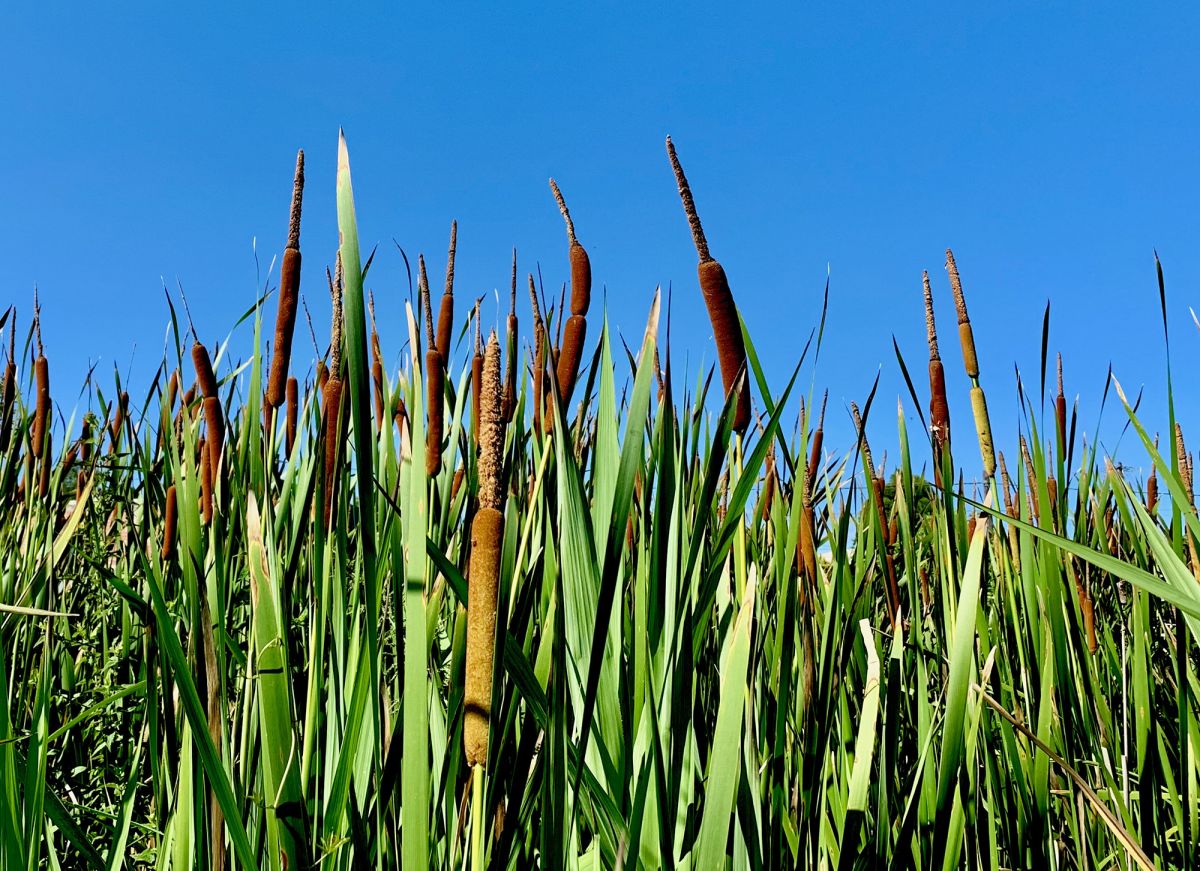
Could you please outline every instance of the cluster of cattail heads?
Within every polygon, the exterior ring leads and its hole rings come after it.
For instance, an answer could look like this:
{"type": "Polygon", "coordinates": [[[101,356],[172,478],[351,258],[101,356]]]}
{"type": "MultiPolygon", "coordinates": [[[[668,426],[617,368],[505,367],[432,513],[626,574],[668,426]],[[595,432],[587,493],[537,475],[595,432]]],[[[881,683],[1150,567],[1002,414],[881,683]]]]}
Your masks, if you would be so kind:
{"type": "Polygon", "coordinates": [[[738,392],[733,428],[737,433],[744,433],[751,416],[749,390],[745,378],[746,352],[738,314],[724,269],[719,262],[711,256],[688,182],[669,135],[666,140],[667,153],[673,169],[682,203],[687,217],[699,259],[698,271],[699,283],[712,324],[726,397],[737,387],[738,392]]]}
{"type": "MultiPolygon", "coordinates": [[[[985,475],[989,479],[994,477],[996,469],[995,453],[985,395],[979,383],[979,366],[973,334],[958,268],[952,250],[948,248],[946,252],[946,265],[957,314],[959,335],[966,372],[972,383],[970,392],[972,409],[985,475]]],[[[932,316],[927,309],[927,322],[932,326],[932,316]]],[[[936,347],[935,341],[931,346],[931,355],[936,347]]],[[[948,425],[948,409],[946,421],[948,425]]]]}

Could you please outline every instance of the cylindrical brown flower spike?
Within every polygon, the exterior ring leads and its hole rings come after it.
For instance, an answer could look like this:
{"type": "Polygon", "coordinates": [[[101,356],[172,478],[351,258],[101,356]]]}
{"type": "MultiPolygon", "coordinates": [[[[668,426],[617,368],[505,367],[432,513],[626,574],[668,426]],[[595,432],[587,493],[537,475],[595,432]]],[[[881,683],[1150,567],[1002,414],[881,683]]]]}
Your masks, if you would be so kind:
{"type": "Polygon", "coordinates": [[[35,361],[36,399],[35,414],[31,432],[33,453],[35,458],[42,458],[46,440],[47,425],[49,418],[51,401],[50,396],[48,362],[44,354],[40,353],[35,361]]]}
{"type": "Polygon", "coordinates": [[[933,307],[931,286],[927,270],[923,275],[923,284],[928,344],[930,352],[929,370],[930,390],[930,432],[935,452],[934,463],[935,481],[940,487],[941,479],[941,459],[944,447],[948,444],[950,435],[950,421],[943,365],[939,353],[933,307]]]}
{"type": "Polygon", "coordinates": [[[291,455],[295,443],[297,426],[298,410],[298,383],[296,377],[289,377],[286,386],[286,410],[285,419],[286,445],[287,455],[291,455]]]}
{"type": "Polygon", "coordinates": [[[342,380],[332,373],[327,380],[323,392],[323,401],[325,452],[324,468],[325,487],[323,519],[326,529],[330,525],[334,495],[336,490],[342,438],[342,380]]]}
{"type": "Polygon", "coordinates": [[[445,289],[440,302],[436,339],[436,347],[444,365],[449,361],[454,315],[454,301],[453,292],[456,249],[457,221],[452,221],[447,264],[445,289]]]}
{"type": "Polygon", "coordinates": [[[533,384],[533,423],[535,431],[540,429],[545,381],[545,350],[546,336],[545,325],[542,319],[538,303],[536,291],[532,274],[529,274],[529,290],[534,321],[534,361],[533,384]]]}
{"type": "Polygon", "coordinates": [[[298,301],[301,266],[301,253],[299,249],[300,224],[304,179],[304,152],[300,150],[297,156],[290,214],[288,244],[284,252],[280,275],[279,300],[273,352],[266,393],[268,402],[273,408],[278,408],[284,401],[298,301]]]}
{"type": "Polygon", "coordinates": [[[114,453],[119,449],[119,444],[127,413],[129,397],[127,392],[122,392],[119,396],[114,416],[110,426],[110,447],[109,454],[114,453]]]}
{"type": "Polygon", "coordinates": [[[12,419],[12,412],[15,399],[16,367],[12,361],[6,364],[3,380],[2,394],[0,394],[0,453],[7,451],[11,437],[12,419]]]}
{"type": "Polygon", "coordinates": [[[217,397],[209,397],[204,399],[204,411],[210,457],[214,474],[219,473],[223,455],[224,431],[225,426],[222,408],[220,401],[217,397]]]}
{"type": "Polygon", "coordinates": [[[344,439],[342,401],[343,386],[340,374],[342,328],[342,266],[339,254],[337,262],[337,277],[329,279],[333,308],[331,324],[331,359],[328,377],[322,390],[322,401],[324,444],[324,488],[323,523],[326,529],[330,526],[333,502],[338,480],[340,453],[344,439]]]}
{"type": "Polygon", "coordinates": [[[192,356],[201,395],[205,398],[218,396],[218,383],[211,362],[208,350],[201,342],[197,341],[193,344],[192,356]]]}
{"type": "Polygon", "coordinates": [[[569,244],[569,256],[571,276],[571,316],[565,321],[563,337],[557,360],[556,373],[559,389],[564,405],[570,400],[578,373],[586,332],[586,315],[589,308],[592,277],[590,262],[587,252],[577,239],[573,222],[563,196],[554,179],[550,179],[549,184],[566,225],[569,244]]]}
{"type": "Polygon", "coordinates": [[[207,441],[202,437],[198,443],[200,462],[201,496],[201,511],[202,521],[206,525],[210,524],[213,516],[213,475],[207,441]]]}
{"type": "MultiPolygon", "coordinates": [[[[9,337],[8,361],[5,367],[2,390],[0,394],[0,453],[6,452],[10,444],[13,419],[13,409],[16,393],[16,383],[17,371],[15,361],[16,308],[11,310],[13,322],[10,327],[9,337]]],[[[514,270],[515,268],[515,248],[514,250],[514,270]]]]}
{"type": "Polygon", "coordinates": [[[434,332],[429,288],[423,256],[419,256],[418,280],[424,308],[428,348],[425,359],[427,398],[426,471],[431,478],[440,474],[442,463],[441,451],[444,422],[444,384],[443,359],[437,350],[434,332]]]}
{"type": "Polygon", "coordinates": [[[165,514],[163,532],[163,540],[161,555],[164,560],[168,559],[174,551],[176,535],[177,511],[177,494],[175,485],[170,485],[167,490],[166,495],[165,514]]]}
{"type": "MultiPolygon", "coordinates": [[[[689,186],[669,135],[666,141],[667,152],[674,171],[679,191],[700,261],[698,269],[699,282],[713,329],[726,397],[731,393],[746,363],[746,353],[737,309],[730,290],[728,280],[721,264],[711,256],[689,186]]],[[[748,386],[743,378],[738,397],[733,427],[736,432],[743,434],[750,421],[750,398],[748,386]]]]}
{"type": "Polygon", "coordinates": [[[469,766],[486,766],[489,735],[496,622],[496,608],[503,538],[503,424],[500,413],[501,392],[499,343],[494,333],[490,336],[485,352],[479,447],[479,506],[472,523],[472,547],[469,571],[468,622],[465,664],[464,721],[464,746],[469,766]]]}

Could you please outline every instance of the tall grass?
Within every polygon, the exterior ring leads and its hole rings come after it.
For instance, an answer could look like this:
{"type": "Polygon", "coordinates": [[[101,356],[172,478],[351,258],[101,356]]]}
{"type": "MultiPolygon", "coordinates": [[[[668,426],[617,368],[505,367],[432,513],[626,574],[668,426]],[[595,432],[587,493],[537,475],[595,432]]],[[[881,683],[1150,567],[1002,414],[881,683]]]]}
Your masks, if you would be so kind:
{"type": "MultiPolygon", "coordinates": [[[[342,140],[337,171],[339,246],[326,381],[298,359],[265,358],[266,294],[250,313],[255,343],[244,351],[191,345],[199,389],[178,397],[188,333],[172,317],[174,348],[143,393],[93,386],[99,412],[126,417],[120,432],[52,412],[33,324],[23,345],[10,308],[0,469],[0,868],[219,868],[1081,868],[1182,867],[1194,861],[1200,828],[1197,517],[1187,447],[1162,453],[1116,381],[1112,389],[1154,470],[1145,487],[1076,435],[1075,415],[1057,396],[1050,412],[1021,391],[1022,428],[1003,439],[1020,466],[992,473],[990,428],[957,266],[948,258],[972,394],[944,394],[929,286],[913,281],[911,318],[929,324],[932,397],[912,393],[892,424],[867,396],[856,441],[835,454],[824,445],[824,401],[795,385],[815,381],[815,347],[806,350],[782,392],[770,394],[747,327],[726,319],[746,362],[721,351],[725,391],[677,390],[654,296],[640,347],[618,354],[602,312],[593,312],[594,342],[556,378],[551,334],[567,313],[539,307],[531,282],[533,341],[517,335],[515,254],[509,335],[488,337],[478,380],[450,355],[451,304],[434,332],[431,304],[404,309],[405,334],[371,338],[406,353],[401,366],[371,374],[384,355],[370,346],[348,152],[342,140]],[[954,450],[945,427],[971,405],[982,453],[954,450]],[[869,454],[870,435],[900,447],[890,464],[869,454]],[[757,385],[758,425],[742,428],[750,385],[757,385]],[[988,486],[974,499],[958,483],[982,474],[988,486]],[[116,450],[93,449],[109,433],[116,450]]],[[[573,301],[585,279],[570,222],[573,301]]]]}

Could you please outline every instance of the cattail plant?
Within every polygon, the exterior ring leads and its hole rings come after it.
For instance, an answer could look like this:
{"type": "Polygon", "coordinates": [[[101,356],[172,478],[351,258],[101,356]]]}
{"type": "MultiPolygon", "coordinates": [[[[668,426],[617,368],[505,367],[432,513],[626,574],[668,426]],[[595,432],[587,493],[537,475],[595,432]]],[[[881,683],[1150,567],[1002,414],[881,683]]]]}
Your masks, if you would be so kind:
{"type": "Polygon", "coordinates": [[[201,492],[201,517],[204,525],[209,525],[213,517],[213,474],[210,451],[205,437],[200,437],[197,446],[199,455],[201,492]]]}
{"type": "Polygon", "coordinates": [[[35,412],[31,433],[33,457],[37,460],[42,460],[45,445],[51,405],[48,362],[43,349],[40,319],[40,307],[35,293],[35,315],[34,322],[38,356],[35,360],[36,397],[35,412]]]}
{"type": "MultiPolygon", "coordinates": [[[[866,434],[863,419],[856,403],[851,400],[850,408],[863,459],[867,486],[872,494],[874,505],[879,519],[881,535],[881,547],[886,553],[887,547],[888,523],[883,500],[884,490],[882,474],[877,476],[866,434]]],[[[890,619],[894,630],[896,627],[896,614],[900,605],[898,588],[893,565],[886,575],[890,619]]]]}
{"type": "Polygon", "coordinates": [[[167,488],[161,554],[163,560],[168,560],[174,551],[175,546],[177,515],[177,495],[176,486],[172,484],[167,488]]]}
{"type": "Polygon", "coordinates": [[[563,324],[563,338],[559,346],[556,375],[564,410],[571,397],[582,357],[586,331],[586,316],[590,303],[591,283],[592,279],[590,261],[587,252],[577,239],[573,222],[564,199],[555,181],[551,177],[549,184],[566,225],[569,244],[569,255],[571,278],[571,315],[563,324]]]}
{"type": "Polygon", "coordinates": [[[714,334],[726,397],[737,387],[739,391],[733,429],[739,434],[744,432],[750,420],[750,397],[743,370],[746,363],[746,352],[738,312],[731,293],[727,277],[721,264],[711,256],[689,185],[669,135],[666,140],[667,152],[674,171],[679,192],[690,227],[699,258],[698,274],[700,287],[707,307],[714,334]]]}
{"type": "Polygon", "coordinates": [[[534,329],[533,412],[533,425],[535,430],[540,428],[544,394],[546,365],[545,359],[546,347],[546,333],[545,326],[540,313],[533,275],[529,274],[529,290],[534,323],[534,329]]]}
{"type": "Polygon", "coordinates": [[[221,403],[219,397],[213,396],[204,398],[203,407],[211,462],[214,474],[218,474],[221,468],[225,431],[224,417],[221,403]]]}
{"type": "Polygon", "coordinates": [[[297,309],[301,268],[301,254],[299,246],[301,213],[304,181],[304,153],[302,149],[297,154],[290,214],[288,240],[283,257],[280,276],[278,308],[273,352],[266,393],[267,403],[273,408],[278,408],[284,402],[297,309]]]}
{"type": "Polygon", "coordinates": [[[15,340],[16,326],[15,319],[16,315],[15,308],[11,308],[13,323],[10,328],[8,354],[8,359],[4,371],[2,388],[0,388],[0,453],[7,452],[11,438],[13,418],[13,410],[16,393],[16,385],[17,371],[15,361],[15,340]]]}
{"type": "Polygon", "coordinates": [[[445,288],[440,302],[436,338],[436,347],[441,357],[443,366],[447,365],[450,358],[451,344],[454,316],[454,298],[453,293],[456,251],[457,221],[452,221],[449,245],[445,283],[445,288]]]}
{"type": "Polygon", "coordinates": [[[951,249],[946,249],[946,267],[950,280],[958,317],[959,333],[966,372],[972,383],[970,394],[975,425],[986,477],[990,479],[994,477],[996,467],[990,423],[984,392],[979,384],[979,369],[972,329],[967,310],[958,269],[951,249]]]}
{"type": "Polygon", "coordinates": [[[497,595],[503,534],[503,422],[500,414],[501,386],[499,341],[493,331],[485,348],[480,433],[478,445],[478,508],[472,522],[464,702],[464,745],[468,765],[486,767],[491,705],[497,595]]]}
{"type": "Polygon", "coordinates": [[[923,276],[924,300],[928,343],[930,356],[928,367],[930,386],[930,432],[934,450],[934,465],[935,483],[941,487],[943,457],[950,438],[950,421],[943,364],[939,352],[933,306],[932,293],[928,272],[924,271],[923,276]]]}
{"type": "Polygon", "coordinates": [[[1055,413],[1058,441],[1059,455],[1065,458],[1066,448],[1066,441],[1068,436],[1067,427],[1067,407],[1064,392],[1064,385],[1062,353],[1057,353],[1057,394],[1055,400],[1055,413]]]}
{"type": "Polygon", "coordinates": [[[109,453],[113,454],[118,451],[121,437],[123,431],[128,410],[129,397],[127,392],[122,391],[119,396],[110,426],[110,444],[109,453]]]}
{"type": "Polygon", "coordinates": [[[519,331],[519,324],[516,312],[517,278],[517,252],[515,247],[513,253],[510,294],[510,310],[507,320],[506,351],[507,356],[502,403],[502,418],[505,424],[511,423],[515,412],[517,387],[517,347],[519,331]]]}
{"type": "Polygon", "coordinates": [[[219,390],[208,349],[196,339],[192,348],[192,357],[200,393],[203,398],[217,397],[219,390]]]}
{"type": "Polygon", "coordinates": [[[427,412],[428,426],[426,444],[426,472],[429,477],[435,477],[441,472],[442,460],[441,454],[444,423],[444,361],[437,348],[430,298],[430,292],[423,255],[418,257],[419,269],[419,289],[424,307],[427,348],[425,357],[427,393],[427,412]]]}
{"type": "Polygon", "coordinates": [[[339,476],[340,454],[344,439],[342,405],[343,381],[341,375],[342,332],[343,326],[342,307],[343,280],[340,253],[336,263],[336,277],[328,275],[333,308],[331,323],[330,358],[329,376],[322,391],[322,405],[324,417],[324,489],[323,522],[326,529],[330,526],[335,493],[339,476]]]}

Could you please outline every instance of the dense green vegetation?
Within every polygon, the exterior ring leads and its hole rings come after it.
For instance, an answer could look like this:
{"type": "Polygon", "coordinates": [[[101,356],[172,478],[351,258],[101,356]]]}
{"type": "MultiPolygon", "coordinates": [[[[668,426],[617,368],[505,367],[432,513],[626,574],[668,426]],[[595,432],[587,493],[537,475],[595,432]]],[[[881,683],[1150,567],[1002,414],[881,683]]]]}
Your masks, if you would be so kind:
{"type": "Polygon", "coordinates": [[[782,394],[771,394],[744,323],[745,382],[754,387],[756,420],[740,433],[737,372],[725,403],[717,377],[678,392],[654,297],[640,348],[624,348],[594,310],[576,384],[560,369],[562,305],[498,337],[508,390],[498,385],[469,312],[435,336],[430,304],[407,308],[406,365],[384,372],[364,289],[345,143],[337,177],[341,244],[333,291],[344,307],[325,360],[283,393],[268,388],[274,293],[253,309],[254,347],[194,348],[182,306],[171,309],[175,346],[150,385],[95,389],[96,415],[55,425],[38,328],[10,344],[0,458],[0,868],[387,868],[1182,867],[1197,855],[1200,721],[1195,634],[1200,630],[1200,530],[1182,436],[1161,454],[1114,381],[1113,394],[1156,472],[1138,483],[1077,436],[1073,411],[1022,393],[1023,430],[995,443],[1012,452],[996,464],[977,371],[976,396],[938,397],[940,358],[930,320],[932,403],[908,376],[912,403],[894,418],[867,397],[858,442],[831,453],[821,442],[822,393],[811,375],[820,326],[782,394]],[[469,593],[482,587],[487,542],[497,552],[495,650],[468,654],[469,593]],[[441,437],[427,438],[430,368],[472,353],[481,361],[436,376],[441,437]],[[949,441],[940,422],[950,413],[975,416],[980,445],[949,441]],[[484,763],[469,768],[463,742],[468,710],[485,728],[484,763]],[[468,703],[465,685],[492,661],[490,704],[468,703]],[[892,468],[874,463],[868,433],[901,448],[892,468]],[[503,515],[495,542],[474,522],[485,508],[503,515]],[[499,454],[478,430],[501,421],[499,454]],[[981,478],[978,502],[957,482],[981,478]]]}

